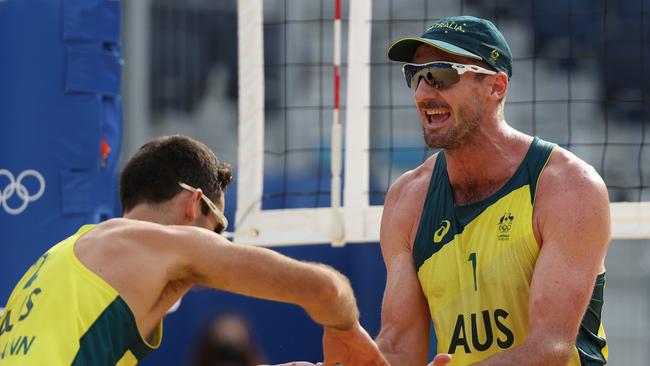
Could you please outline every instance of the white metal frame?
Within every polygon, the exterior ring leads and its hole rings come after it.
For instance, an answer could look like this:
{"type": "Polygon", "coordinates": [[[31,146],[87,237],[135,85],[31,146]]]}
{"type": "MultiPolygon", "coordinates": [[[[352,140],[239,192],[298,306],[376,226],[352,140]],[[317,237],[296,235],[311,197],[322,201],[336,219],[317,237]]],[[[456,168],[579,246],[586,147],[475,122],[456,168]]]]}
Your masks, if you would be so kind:
{"type": "Polygon", "coordinates": [[[616,202],[611,204],[612,236],[613,239],[646,239],[650,238],[650,202],[616,202]]]}
{"type": "Polygon", "coordinates": [[[124,12],[130,15],[124,19],[129,23],[125,26],[130,32],[124,43],[124,51],[128,58],[124,71],[124,97],[126,101],[124,105],[123,144],[123,156],[132,156],[143,143],[147,141],[152,134],[150,130],[149,97],[150,81],[149,64],[151,55],[148,47],[151,43],[150,31],[151,21],[151,0],[141,0],[137,1],[123,1],[124,12]]]}
{"type": "Polygon", "coordinates": [[[289,209],[277,210],[261,210],[261,199],[263,192],[264,124],[263,0],[238,0],[238,33],[239,53],[248,55],[239,59],[239,135],[248,137],[239,141],[238,154],[236,230],[234,234],[234,241],[255,245],[297,245],[309,243],[334,243],[341,246],[346,242],[377,242],[382,206],[368,207],[368,179],[369,113],[366,107],[370,102],[369,79],[370,37],[371,31],[371,0],[356,0],[350,2],[349,43],[356,46],[348,49],[348,74],[347,107],[345,131],[346,136],[355,136],[355,139],[346,139],[345,174],[346,189],[344,193],[344,205],[340,208],[329,208],[289,209]]]}
{"type": "MultiPolygon", "coordinates": [[[[252,245],[279,246],[330,243],[341,245],[347,242],[378,242],[382,206],[369,206],[369,122],[370,88],[371,0],[358,0],[350,1],[349,29],[348,50],[347,108],[345,130],[346,140],[344,201],[342,207],[336,207],[324,208],[261,210],[261,199],[263,192],[264,136],[263,0],[238,0],[238,32],[239,54],[248,56],[239,58],[239,136],[247,136],[239,140],[238,163],[238,181],[235,241],[252,245]]],[[[650,239],[650,202],[616,203],[611,204],[613,239],[650,239]]]]}

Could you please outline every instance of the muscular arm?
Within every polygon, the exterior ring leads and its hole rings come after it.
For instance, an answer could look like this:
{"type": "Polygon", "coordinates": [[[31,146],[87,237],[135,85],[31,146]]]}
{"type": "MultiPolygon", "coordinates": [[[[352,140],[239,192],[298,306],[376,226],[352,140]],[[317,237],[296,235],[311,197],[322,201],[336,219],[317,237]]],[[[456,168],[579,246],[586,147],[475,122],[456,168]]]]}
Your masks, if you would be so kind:
{"type": "Polygon", "coordinates": [[[352,289],[346,277],[328,266],[297,261],[265,248],[236,245],[213,233],[205,230],[197,230],[201,232],[191,236],[187,242],[177,246],[179,253],[181,272],[186,275],[190,282],[249,296],[295,304],[304,308],[314,321],[324,326],[323,346],[324,364],[329,366],[337,363],[351,365],[387,366],[376,345],[358,322],[359,314],[352,289]]]}
{"type": "Polygon", "coordinates": [[[145,336],[156,326],[171,304],[195,284],[259,298],[296,304],[304,308],[314,321],[324,326],[323,348],[325,365],[332,365],[337,362],[344,364],[387,366],[376,345],[358,322],[359,315],[352,289],[346,277],[329,266],[297,261],[265,248],[232,244],[224,238],[208,230],[190,226],[167,226],[141,221],[119,219],[105,225],[103,242],[111,242],[113,261],[101,260],[104,264],[110,262],[112,267],[106,272],[100,266],[94,266],[96,273],[103,273],[133,309],[139,326],[145,336]]]}
{"type": "Polygon", "coordinates": [[[377,341],[381,351],[393,366],[412,365],[426,365],[428,353],[430,319],[426,299],[423,294],[415,270],[411,247],[411,231],[416,229],[417,219],[414,215],[422,210],[422,192],[418,192],[412,172],[397,180],[387,194],[382,218],[380,238],[382,252],[387,270],[387,280],[382,307],[381,321],[382,325],[377,341]]]}
{"type": "Polygon", "coordinates": [[[597,274],[602,270],[605,256],[610,237],[610,214],[608,197],[605,185],[595,171],[582,162],[568,161],[556,168],[549,169],[548,176],[542,176],[535,210],[539,210],[539,228],[542,244],[533,275],[529,303],[529,332],[527,340],[522,346],[495,356],[478,364],[482,366],[495,365],[566,365],[572,355],[578,330],[593,290],[597,274]]]}
{"type": "Polygon", "coordinates": [[[222,237],[205,230],[188,227],[175,227],[170,229],[172,238],[178,239],[177,245],[169,246],[175,254],[178,276],[189,282],[253,297],[296,304],[304,308],[315,321],[323,325],[339,329],[349,329],[358,321],[358,312],[354,295],[347,278],[328,266],[297,261],[265,248],[232,244],[222,237]]]}

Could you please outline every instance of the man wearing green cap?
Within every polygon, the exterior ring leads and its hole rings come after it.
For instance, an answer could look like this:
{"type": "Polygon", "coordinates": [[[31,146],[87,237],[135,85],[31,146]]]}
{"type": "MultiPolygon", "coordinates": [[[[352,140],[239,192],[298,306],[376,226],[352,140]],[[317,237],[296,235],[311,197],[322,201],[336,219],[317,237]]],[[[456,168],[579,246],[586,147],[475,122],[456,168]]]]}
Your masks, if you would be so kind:
{"type": "Polygon", "coordinates": [[[505,122],[503,106],[512,72],[512,54],[504,37],[490,21],[469,16],[442,19],[432,25],[420,37],[399,39],[388,48],[388,58],[402,63],[407,85],[412,91],[427,145],[442,150],[394,182],[386,196],[381,231],[381,246],[387,269],[387,281],[382,310],[382,328],[376,341],[392,366],[426,364],[432,321],[437,343],[435,365],[605,365],[608,353],[601,317],[605,277],[604,258],[610,238],[610,210],[606,186],[593,168],[563,148],[515,130],[505,122]]]}

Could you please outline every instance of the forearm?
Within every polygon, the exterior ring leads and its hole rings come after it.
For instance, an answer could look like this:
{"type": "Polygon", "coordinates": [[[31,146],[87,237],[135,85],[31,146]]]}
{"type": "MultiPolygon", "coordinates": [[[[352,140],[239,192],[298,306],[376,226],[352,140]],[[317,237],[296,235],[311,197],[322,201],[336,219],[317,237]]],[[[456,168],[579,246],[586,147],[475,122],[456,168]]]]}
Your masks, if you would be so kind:
{"type": "Polygon", "coordinates": [[[339,329],[348,329],[358,321],[358,311],[352,289],[346,277],[329,266],[298,261],[269,249],[247,246],[237,246],[218,239],[216,235],[206,235],[206,241],[202,248],[189,251],[192,255],[181,268],[189,268],[188,275],[191,282],[244,295],[265,299],[295,304],[305,309],[315,322],[339,329]]]}
{"type": "Polygon", "coordinates": [[[347,278],[332,268],[322,264],[308,264],[319,268],[317,269],[323,272],[323,277],[318,282],[320,283],[317,297],[315,302],[313,298],[301,298],[302,302],[300,305],[305,309],[313,320],[325,326],[340,330],[346,330],[350,328],[358,321],[359,313],[353,291],[347,278]]]}
{"type": "Polygon", "coordinates": [[[422,366],[426,365],[429,349],[429,343],[421,340],[429,338],[423,334],[415,338],[403,332],[391,335],[388,327],[384,327],[375,341],[382,353],[392,366],[406,366],[415,365],[422,366]]]}

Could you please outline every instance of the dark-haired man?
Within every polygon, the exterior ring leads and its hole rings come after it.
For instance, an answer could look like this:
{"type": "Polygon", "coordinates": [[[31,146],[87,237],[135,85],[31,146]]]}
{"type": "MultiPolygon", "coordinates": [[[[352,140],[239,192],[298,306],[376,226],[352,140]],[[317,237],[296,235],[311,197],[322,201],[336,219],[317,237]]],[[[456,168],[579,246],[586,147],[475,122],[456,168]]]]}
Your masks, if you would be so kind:
{"type": "Polygon", "coordinates": [[[293,303],[302,306],[314,320],[324,326],[323,346],[326,364],[332,365],[337,362],[347,365],[387,365],[373,341],[359,324],[355,298],[346,277],[327,266],[296,261],[267,249],[249,246],[235,246],[219,234],[228,226],[224,216],[224,192],[231,180],[231,167],[218,161],[213,152],[203,144],[184,136],[171,136],[157,139],[146,144],[128,161],[121,175],[120,195],[125,217],[81,227],[78,232],[49,249],[26,273],[14,289],[0,322],[0,362],[3,366],[18,365],[132,365],[158,346],[162,337],[162,319],[169,308],[195,284],[266,299],[293,303]]]}
{"type": "Polygon", "coordinates": [[[490,21],[468,16],[440,19],[419,37],[401,39],[389,46],[388,58],[402,63],[407,85],[412,91],[428,147],[444,149],[415,169],[404,174],[390,187],[384,207],[380,239],[387,270],[387,281],[382,310],[382,327],[376,342],[393,366],[425,365],[427,359],[431,320],[437,337],[436,365],[448,364],[451,354],[451,365],[604,365],[607,359],[607,347],[600,317],[605,277],[603,263],[610,237],[610,214],[607,190],[602,180],[593,168],[566,150],[513,129],[505,122],[503,108],[512,68],[512,55],[504,37],[490,21]]]}

